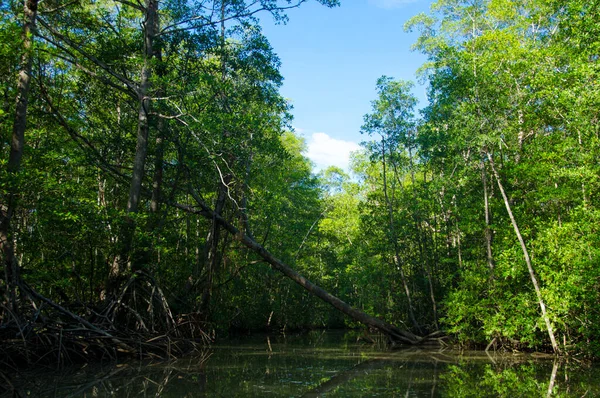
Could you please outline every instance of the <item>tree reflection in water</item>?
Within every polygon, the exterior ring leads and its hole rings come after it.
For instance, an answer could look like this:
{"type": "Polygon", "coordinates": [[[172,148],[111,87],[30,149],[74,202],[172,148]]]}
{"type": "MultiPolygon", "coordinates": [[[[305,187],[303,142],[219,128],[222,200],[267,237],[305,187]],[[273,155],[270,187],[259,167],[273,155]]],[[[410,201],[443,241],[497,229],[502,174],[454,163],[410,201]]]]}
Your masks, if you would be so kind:
{"type": "Polygon", "coordinates": [[[215,345],[201,357],[187,358],[165,363],[130,363],[118,365],[88,366],[54,372],[28,372],[9,376],[15,391],[8,388],[7,392],[19,396],[54,397],[157,397],[262,397],[266,396],[309,397],[395,396],[412,397],[498,397],[599,396],[600,389],[595,381],[600,375],[598,367],[519,354],[473,352],[461,353],[445,349],[405,349],[390,351],[381,346],[356,344],[356,335],[350,333],[312,332],[299,336],[256,336],[215,345]]]}

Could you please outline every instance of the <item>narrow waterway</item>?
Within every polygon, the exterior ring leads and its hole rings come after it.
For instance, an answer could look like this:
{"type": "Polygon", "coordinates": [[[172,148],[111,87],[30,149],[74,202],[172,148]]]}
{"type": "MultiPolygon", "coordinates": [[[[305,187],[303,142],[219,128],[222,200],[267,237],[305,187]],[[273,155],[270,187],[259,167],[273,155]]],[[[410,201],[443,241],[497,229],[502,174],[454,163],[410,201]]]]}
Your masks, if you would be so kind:
{"type": "Polygon", "coordinates": [[[27,371],[10,377],[18,396],[28,397],[295,397],[536,397],[559,396],[587,397],[600,396],[600,368],[571,360],[556,361],[552,358],[541,358],[527,354],[511,353],[460,352],[448,349],[404,349],[388,350],[384,344],[367,344],[357,341],[357,333],[325,332],[318,331],[292,336],[255,335],[215,344],[201,356],[168,362],[131,362],[119,364],[110,363],[73,367],[59,371],[27,371]]]}

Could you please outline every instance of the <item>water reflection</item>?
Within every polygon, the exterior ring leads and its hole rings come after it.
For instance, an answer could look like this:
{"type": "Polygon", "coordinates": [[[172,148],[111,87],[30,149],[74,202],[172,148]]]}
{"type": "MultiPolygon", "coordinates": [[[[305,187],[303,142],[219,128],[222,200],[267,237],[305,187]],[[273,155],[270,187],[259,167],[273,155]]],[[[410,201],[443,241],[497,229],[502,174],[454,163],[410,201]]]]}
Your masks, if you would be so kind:
{"type": "Polygon", "coordinates": [[[371,396],[394,397],[496,397],[599,396],[600,392],[597,381],[600,374],[599,368],[548,359],[538,359],[528,355],[520,355],[477,352],[459,354],[450,350],[428,349],[408,349],[387,351],[383,345],[360,345],[352,333],[313,332],[299,336],[257,336],[229,341],[214,346],[201,357],[189,358],[166,363],[130,363],[118,365],[88,366],[57,372],[27,372],[11,376],[11,382],[18,396],[55,397],[263,397],[358,397],[371,396]]]}

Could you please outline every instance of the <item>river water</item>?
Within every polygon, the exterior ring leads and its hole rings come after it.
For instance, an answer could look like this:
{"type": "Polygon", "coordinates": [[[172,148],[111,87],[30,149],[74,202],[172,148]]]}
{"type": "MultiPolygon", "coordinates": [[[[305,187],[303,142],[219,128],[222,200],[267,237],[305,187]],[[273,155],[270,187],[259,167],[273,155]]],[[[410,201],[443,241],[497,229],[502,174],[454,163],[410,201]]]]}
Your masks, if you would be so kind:
{"type": "Polygon", "coordinates": [[[130,362],[118,364],[110,363],[73,367],[57,371],[26,371],[12,377],[12,381],[20,396],[28,397],[488,397],[546,397],[550,396],[581,397],[600,397],[600,368],[571,359],[558,361],[522,353],[466,352],[436,348],[387,349],[384,344],[367,344],[357,341],[356,333],[314,331],[303,335],[281,336],[256,335],[217,343],[201,355],[169,362],[130,362]]]}

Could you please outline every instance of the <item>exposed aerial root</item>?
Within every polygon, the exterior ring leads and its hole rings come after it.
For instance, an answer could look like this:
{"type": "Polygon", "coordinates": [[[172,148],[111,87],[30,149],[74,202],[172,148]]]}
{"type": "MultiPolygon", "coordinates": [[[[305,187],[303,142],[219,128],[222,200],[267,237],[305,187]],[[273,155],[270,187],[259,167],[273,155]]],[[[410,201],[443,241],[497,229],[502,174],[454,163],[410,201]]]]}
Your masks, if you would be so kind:
{"type": "Polygon", "coordinates": [[[115,359],[122,357],[168,359],[180,356],[185,353],[206,347],[211,341],[198,317],[188,316],[173,317],[164,294],[150,276],[137,271],[125,284],[116,298],[105,304],[103,312],[84,307],[83,314],[76,313],[44,296],[22,281],[20,285],[22,310],[20,314],[15,314],[6,306],[0,307],[4,316],[0,324],[0,370],[15,370],[23,366],[40,365],[60,367],[66,364],[103,359],[115,359]],[[23,303],[28,301],[30,305],[25,309],[23,303]]]}

